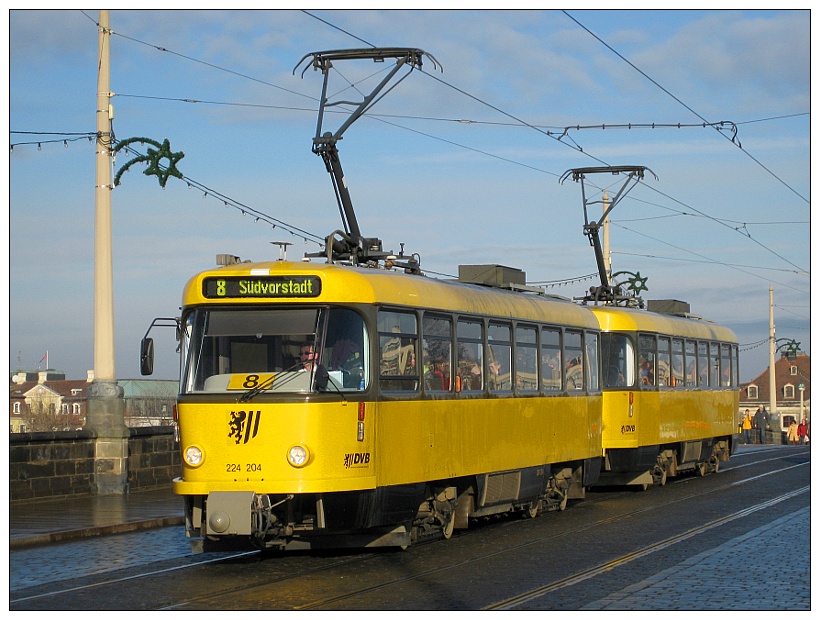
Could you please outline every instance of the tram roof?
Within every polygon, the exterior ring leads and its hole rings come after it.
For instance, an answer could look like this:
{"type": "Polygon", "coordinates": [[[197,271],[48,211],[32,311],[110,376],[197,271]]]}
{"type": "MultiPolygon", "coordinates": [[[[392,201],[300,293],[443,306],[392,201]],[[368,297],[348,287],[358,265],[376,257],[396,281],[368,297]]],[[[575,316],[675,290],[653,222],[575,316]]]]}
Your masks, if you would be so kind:
{"type": "Polygon", "coordinates": [[[530,293],[526,293],[407,274],[401,271],[356,267],[345,265],[303,262],[273,261],[260,263],[237,263],[201,272],[189,280],[183,292],[183,305],[254,303],[318,303],[379,304],[509,318],[532,321],[564,324],[597,329],[598,324],[590,310],[567,300],[530,293]],[[248,280],[291,276],[297,277],[312,276],[321,279],[321,294],[313,297],[262,298],[251,295],[240,298],[206,298],[203,292],[203,281],[207,278],[248,278],[248,280]]]}
{"type": "Polygon", "coordinates": [[[631,308],[624,308],[605,306],[595,306],[590,308],[596,316],[603,331],[637,331],[652,332],[692,338],[737,342],[736,336],[732,330],[703,319],[670,315],[631,308]]]}

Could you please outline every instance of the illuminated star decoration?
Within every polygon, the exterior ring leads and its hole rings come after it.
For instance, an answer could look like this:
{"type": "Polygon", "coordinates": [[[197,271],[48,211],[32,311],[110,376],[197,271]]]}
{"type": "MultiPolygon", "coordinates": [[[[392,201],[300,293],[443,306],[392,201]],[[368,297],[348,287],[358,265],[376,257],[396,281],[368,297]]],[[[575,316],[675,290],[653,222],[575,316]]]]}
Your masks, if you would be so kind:
{"type": "Polygon", "coordinates": [[[633,273],[626,271],[622,271],[612,275],[613,278],[619,275],[624,274],[631,276],[633,276],[627,279],[628,284],[627,289],[633,292],[633,294],[637,296],[642,291],[648,291],[646,284],[648,277],[641,277],[640,272],[633,273]]]}
{"type": "Polygon", "coordinates": [[[164,188],[170,175],[182,179],[183,175],[176,167],[176,163],[184,157],[184,152],[171,153],[169,141],[166,137],[162,144],[146,138],[130,138],[123,141],[118,142],[116,147],[111,151],[115,153],[134,142],[146,143],[156,146],[156,150],[149,147],[147,155],[140,155],[127,162],[117,173],[114,180],[114,186],[119,185],[122,174],[133,164],[139,162],[149,162],[143,173],[149,176],[153,175],[157,176],[161,187],[164,188]],[[162,160],[168,160],[167,166],[160,165],[162,160]]]}

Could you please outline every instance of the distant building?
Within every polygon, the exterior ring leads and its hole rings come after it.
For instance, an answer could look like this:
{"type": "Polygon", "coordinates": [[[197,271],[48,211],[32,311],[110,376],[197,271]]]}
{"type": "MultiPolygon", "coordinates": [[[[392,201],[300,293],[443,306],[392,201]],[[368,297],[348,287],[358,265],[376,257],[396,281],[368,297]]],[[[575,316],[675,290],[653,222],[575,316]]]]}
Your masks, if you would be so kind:
{"type": "MultiPolygon", "coordinates": [[[[20,371],[10,377],[10,433],[17,433],[75,430],[84,427],[87,408],[88,389],[92,381],[93,373],[85,380],[66,380],[64,373],[50,370],[37,372],[20,371]]],[[[167,426],[173,423],[173,414],[178,388],[178,381],[144,380],[118,380],[124,392],[125,409],[124,414],[126,427],[167,426]]]]}
{"type": "Polygon", "coordinates": [[[158,426],[167,426],[173,424],[173,411],[178,393],[179,382],[175,380],[139,380],[130,379],[117,381],[124,391],[125,409],[124,415],[126,426],[131,427],[158,426]]]}
{"type": "MultiPolygon", "coordinates": [[[[791,359],[784,354],[774,364],[777,415],[772,421],[777,423],[778,428],[772,427],[776,431],[785,430],[793,417],[798,423],[803,419],[810,420],[810,393],[811,387],[810,356],[799,353],[791,359]]],[[[740,401],[740,415],[748,408],[753,415],[761,404],[769,411],[770,403],[769,367],[764,372],[749,383],[741,384],[740,401]]]]}
{"type": "Polygon", "coordinates": [[[88,381],[82,380],[65,380],[64,373],[48,370],[37,373],[19,372],[10,378],[10,433],[75,430],[83,426],[85,422],[88,381]]]}

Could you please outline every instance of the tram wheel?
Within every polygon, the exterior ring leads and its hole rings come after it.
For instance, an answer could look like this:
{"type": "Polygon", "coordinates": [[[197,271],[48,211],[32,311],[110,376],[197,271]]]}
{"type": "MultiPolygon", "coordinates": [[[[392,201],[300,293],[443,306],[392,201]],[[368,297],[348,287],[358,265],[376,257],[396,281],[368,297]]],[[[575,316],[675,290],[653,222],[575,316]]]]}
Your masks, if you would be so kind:
{"type": "Polygon", "coordinates": [[[445,522],[442,527],[442,534],[444,539],[448,540],[451,538],[454,531],[455,521],[455,511],[449,514],[446,524],[445,522]]]}
{"type": "Polygon", "coordinates": [[[540,500],[535,500],[529,504],[529,505],[524,511],[524,516],[527,518],[533,518],[537,517],[540,512],[541,508],[540,504],[540,500]]]}

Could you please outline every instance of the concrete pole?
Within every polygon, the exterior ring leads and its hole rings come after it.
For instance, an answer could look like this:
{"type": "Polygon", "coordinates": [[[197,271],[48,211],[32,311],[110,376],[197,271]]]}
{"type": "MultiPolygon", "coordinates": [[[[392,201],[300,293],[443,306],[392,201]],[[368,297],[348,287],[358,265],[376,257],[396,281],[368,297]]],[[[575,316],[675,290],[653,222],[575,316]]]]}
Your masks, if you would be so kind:
{"type": "Polygon", "coordinates": [[[99,29],[99,58],[96,120],[97,133],[95,202],[96,206],[95,229],[95,266],[94,361],[95,381],[115,381],[113,296],[111,191],[112,187],[110,77],[110,30],[108,24],[108,11],[101,9],[99,29]]]}
{"type": "Polygon", "coordinates": [[[98,87],[96,108],[97,130],[95,208],[94,331],[94,379],[89,387],[87,408],[86,427],[95,433],[95,482],[98,495],[123,494],[127,492],[128,431],[124,423],[124,406],[123,391],[116,381],[114,348],[113,280],[111,205],[112,178],[111,169],[112,163],[111,156],[112,140],[110,94],[110,32],[108,10],[100,10],[99,28],[98,87]]]}

